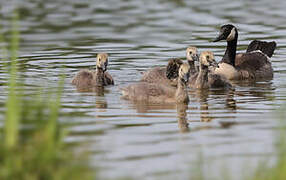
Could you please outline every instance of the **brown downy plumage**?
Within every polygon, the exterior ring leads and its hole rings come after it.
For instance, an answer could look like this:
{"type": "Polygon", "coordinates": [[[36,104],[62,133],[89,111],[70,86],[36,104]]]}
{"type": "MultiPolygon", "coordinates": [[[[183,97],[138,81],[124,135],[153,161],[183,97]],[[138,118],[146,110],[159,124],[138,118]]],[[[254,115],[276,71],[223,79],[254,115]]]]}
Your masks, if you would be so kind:
{"type": "Polygon", "coordinates": [[[189,84],[190,87],[193,88],[199,89],[212,88],[231,88],[232,86],[224,77],[216,74],[210,73],[209,72],[209,66],[216,67],[218,67],[218,65],[216,61],[215,60],[214,55],[212,52],[208,51],[205,51],[201,53],[200,58],[200,67],[199,72],[190,77],[189,84]]]}
{"type": "Polygon", "coordinates": [[[72,84],[77,86],[78,89],[83,89],[90,88],[94,87],[99,86],[113,85],[114,83],[112,76],[108,73],[106,72],[108,63],[108,55],[105,53],[99,53],[97,56],[96,66],[96,70],[95,71],[93,70],[84,69],[79,71],[73,79],[72,82],[72,84]]]}
{"type": "Polygon", "coordinates": [[[199,61],[199,56],[197,50],[197,48],[193,46],[189,46],[186,51],[186,58],[188,62],[188,63],[190,66],[190,74],[191,76],[196,73],[197,73],[199,69],[197,69],[199,68],[195,66],[195,61],[199,61]]]}
{"type": "Polygon", "coordinates": [[[218,74],[224,75],[227,79],[232,79],[236,80],[243,79],[266,79],[273,78],[273,71],[270,59],[272,56],[276,47],[276,43],[274,42],[256,41],[258,40],[252,41],[248,47],[247,52],[245,53],[236,54],[237,42],[238,36],[238,32],[236,27],[230,24],[221,27],[219,36],[213,41],[215,42],[225,40],[227,41],[227,48],[225,52],[224,56],[222,60],[219,64],[219,68],[216,68],[214,72],[218,74]]]}
{"type": "Polygon", "coordinates": [[[179,76],[177,82],[177,88],[156,83],[152,83],[140,82],[136,84],[130,85],[126,87],[121,89],[122,90],[123,98],[126,99],[134,101],[141,101],[153,103],[183,103],[188,104],[189,100],[186,84],[188,81],[190,73],[190,66],[187,64],[182,64],[180,67],[179,72],[179,76]]]}
{"type": "Polygon", "coordinates": [[[167,85],[176,86],[177,82],[176,79],[178,76],[178,71],[181,65],[182,63],[183,65],[183,61],[177,58],[175,58],[169,60],[167,66],[165,67],[156,67],[144,73],[142,78],[141,81],[143,82],[154,83],[158,83],[167,85]]]}
{"type": "MultiPolygon", "coordinates": [[[[177,58],[175,58],[168,61],[168,65],[165,67],[159,67],[153,68],[150,70],[144,73],[142,78],[141,80],[142,82],[157,83],[168,85],[176,86],[177,84],[178,71],[181,64],[183,64],[183,61],[177,58]]],[[[186,58],[190,66],[190,75],[194,74],[197,70],[194,63],[196,61],[198,61],[197,48],[195,47],[191,46],[187,48],[186,53],[186,58]]]]}

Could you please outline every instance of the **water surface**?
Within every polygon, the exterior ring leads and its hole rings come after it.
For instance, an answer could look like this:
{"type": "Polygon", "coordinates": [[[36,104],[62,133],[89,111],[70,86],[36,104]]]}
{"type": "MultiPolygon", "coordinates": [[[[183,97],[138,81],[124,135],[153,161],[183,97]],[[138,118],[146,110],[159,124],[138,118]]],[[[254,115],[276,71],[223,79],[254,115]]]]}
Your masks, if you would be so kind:
{"type": "MultiPolygon", "coordinates": [[[[273,110],[278,108],[285,102],[286,54],[286,15],[285,10],[286,2],[281,0],[269,1],[244,1],[208,0],[204,1],[172,0],[165,1],[159,0],[118,0],[94,1],[90,0],[78,1],[74,0],[42,1],[25,0],[17,3],[0,2],[0,14],[2,29],[5,38],[9,40],[9,30],[10,18],[15,7],[19,7],[21,40],[19,53],[20,69],[25,78],[24,84],[28,94],[37,93],[40,86],[49,89],[57,87],[60,74],[66,74],[66,79],[62,101],[63,107],[60,122],[71,125],[71,134],[67,137],[67,142],[78,142],[83,147],[92,152],[92,164],[101,169],[100,174],[103,178],[131,177],[146,179],[180,179],[195,176],[199,168],[208,179],[215,177],[220,178],[225,167],[229,168],[232,176],[238,180],[251,167],[255,167],[260,159],[273,157],[275,133],[278,126],[273,110]],[[198,47],[199,51],[210,50],[215,53],[217,62],[221,59],[225,49],[226,42],[211,43],[221,24],[234,23],[239,28],[239,52],[243,52],[252,39],[276,40],[278,46],[272,59],[274,74],[273,80],[237,84],[234,91],[227,92],[218,90],[202,91],[189,90],[191,101],[187,107],[172,105],[140,105],[121,99],[119,88],[139,80],[142,72],[156,66],[164,66],[169,58],[176,57],[184,58],[186,46],[193,45],[198,47]],[[115,80],[115,86],[106,87],[103,92],[79,92],[70,83],[73,76],[82,68],[94,68],[96,53],[106,52],[110,55],[109,72],[115,80]]],[[[1,112],[4,111],[4,101],[7,95],[5,84],[7,75],[1,70],[1,112]]]]}

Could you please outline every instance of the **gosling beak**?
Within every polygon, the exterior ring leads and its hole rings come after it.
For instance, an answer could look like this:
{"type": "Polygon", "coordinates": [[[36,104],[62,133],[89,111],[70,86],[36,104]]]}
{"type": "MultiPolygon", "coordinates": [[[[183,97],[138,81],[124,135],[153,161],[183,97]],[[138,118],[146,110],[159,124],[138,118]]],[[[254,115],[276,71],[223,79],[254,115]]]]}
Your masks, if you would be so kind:
{"type": "Polygon", "coordinates": [[[199,57],[196,53],[195,55],[192,55],[193,62],[194,61],[199,61],[199,57]]]}
{"type": "Polygon", "coordinates": [[[224,35],[225,34],[221,33],[211,42],[217,42],[225,39],[224,35]]]}
{"type": "Polygon", "coordinates": [[[103,63],[101,65],[103,71],[105,72],[107,69],[107,62],[103,63]]]}
{"type": "Polygon", "coordinates": [[[106,67],[104,66],[105,65],[101,66],[101,69],[105,72],[106,71],[106,67]]]}
{"type": "Polygon", "coordinates": [[[218,63],[214,60],[213,59],[210,63],[210,66],[217,68],[219,68],[219,67],[218,63]]]}
{"type": "Polygon", "coordinates": [[[183,77],[183,80],[186,84],[188,82],[189,78],[189,74],[185,74],[183,77]]]}

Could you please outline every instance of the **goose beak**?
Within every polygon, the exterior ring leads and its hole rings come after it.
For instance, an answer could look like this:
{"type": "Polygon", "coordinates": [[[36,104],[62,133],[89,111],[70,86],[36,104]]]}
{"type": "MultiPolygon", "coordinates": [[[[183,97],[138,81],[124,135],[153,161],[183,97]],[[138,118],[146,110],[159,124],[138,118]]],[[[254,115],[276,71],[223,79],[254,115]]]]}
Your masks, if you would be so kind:
{"type": "Polygon", "coordinates": [[[221,33],[211,42],[217,42],[225,39],[224,35],[225,34],[221,33]]]}

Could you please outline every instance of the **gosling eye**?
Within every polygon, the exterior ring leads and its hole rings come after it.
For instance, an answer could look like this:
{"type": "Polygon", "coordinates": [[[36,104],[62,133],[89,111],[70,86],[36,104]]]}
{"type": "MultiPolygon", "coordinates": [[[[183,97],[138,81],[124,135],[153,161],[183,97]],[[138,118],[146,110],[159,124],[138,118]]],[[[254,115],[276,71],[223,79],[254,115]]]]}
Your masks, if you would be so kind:
{"type": "Polygon", "coordinates": [[[192,55],[192,52],[190,50],[189,54],[192,55]]]}
{"type": "Polygon", "coordinates": [[[210,57],[209,56],[208,54],[206,57],[206,58],[208,61],[210,57]]]}

